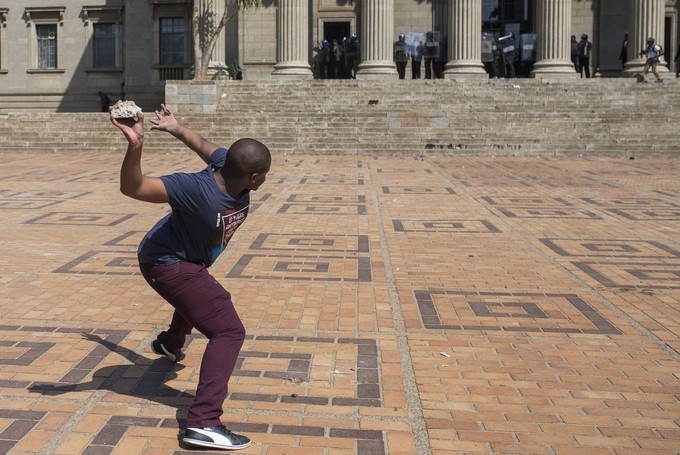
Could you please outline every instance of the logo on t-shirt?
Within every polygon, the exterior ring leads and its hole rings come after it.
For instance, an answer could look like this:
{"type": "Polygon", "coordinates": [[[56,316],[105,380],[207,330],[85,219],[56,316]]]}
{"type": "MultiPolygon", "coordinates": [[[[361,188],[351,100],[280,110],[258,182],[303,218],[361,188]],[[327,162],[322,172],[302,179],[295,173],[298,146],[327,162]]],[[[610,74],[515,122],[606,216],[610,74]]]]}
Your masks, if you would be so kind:
{"type": "Polygon", "coordinates": [[[222,249],[226,248],[229,241],[239,226],[245,221],[248,211],[249,206],[247,206],[237,210],[228,210],[218,215],[218,226],[222,225],[221,246],[222,249]]]}

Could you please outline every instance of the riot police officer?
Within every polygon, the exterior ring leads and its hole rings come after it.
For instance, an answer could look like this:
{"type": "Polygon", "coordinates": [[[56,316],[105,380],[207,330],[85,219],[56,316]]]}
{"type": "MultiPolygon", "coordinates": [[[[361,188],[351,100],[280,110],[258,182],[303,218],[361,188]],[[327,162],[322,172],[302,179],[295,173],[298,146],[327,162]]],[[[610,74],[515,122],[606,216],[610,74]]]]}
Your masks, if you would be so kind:
{"type": "Polygon", "coordinates": [[[439,55],[439,43],[434,38],[434,33],[430,30],[426,35],[426,41],[424,46],[425,50],[424,56],[425,68],[425,79],[432,79],[434,75],[434,68],[435,60],[439,55]]]}
{"type": "Polygon", "coordinates": [[[394,44],[393,57],[396,64],[399,79],[405,79],[405,71],[408,60],[408,51],[404,33],[400,33],[398,39],[394,44]]]}

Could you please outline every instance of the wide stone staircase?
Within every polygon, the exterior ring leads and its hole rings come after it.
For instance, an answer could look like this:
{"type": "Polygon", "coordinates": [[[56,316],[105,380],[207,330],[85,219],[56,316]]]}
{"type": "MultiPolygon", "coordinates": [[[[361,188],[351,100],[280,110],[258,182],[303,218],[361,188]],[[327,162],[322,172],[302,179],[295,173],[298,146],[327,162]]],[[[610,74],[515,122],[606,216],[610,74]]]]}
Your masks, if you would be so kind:
{"type": "MultiPolygon", "coordinates": [[[[459,154],[480,155],[664,155],[680,153],[677,131],[680,124],[680,80],[641,84],[632,79],[591,79],[547,83],[531,79],[465,82],[449,80],[410,80],[216,81],[212,99],[205,102],[214,105],[213,112],[201,112],[179,95],[166,99],[182,123],[217,143],[228,145],[239,137],[252,137],[264,141],[275,154],[427,155],[459,154]]],[[[57,152],[99,152],[125,149],[125,141],[103,113],[44,113],[25,111],[0,115],[0,151],[27,152],[34,150],[57,152]]],[[[142,106],[147,116],[146,153],[168,153],[185,151],[183,145],[169,135],[148,130],[155,106],[142,106]]]]}

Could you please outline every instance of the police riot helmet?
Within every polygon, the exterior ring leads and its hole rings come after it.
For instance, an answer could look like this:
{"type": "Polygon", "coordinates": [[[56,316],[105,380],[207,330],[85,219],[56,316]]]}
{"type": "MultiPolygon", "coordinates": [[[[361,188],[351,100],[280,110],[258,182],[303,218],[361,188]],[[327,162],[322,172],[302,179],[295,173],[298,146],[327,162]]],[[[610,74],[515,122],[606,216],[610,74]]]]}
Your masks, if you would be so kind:
{"type": "Polygon", "coordinates": [[[588,35],[586,34],[582,34],[581,37],[582,40],[588,40],[588,35]]]}
{"type": "Polygon", "coordinates": [[[350,40],[352,42],[357,42],[358,40],[358,36],[356,35],[351,35],[350,40]]]}
{"type": "Polygon", "coordinates": [[[330,44],[328,40],[326,39],[325,38],[322,42],[323,45],[328,45],[330,44]]]}
{"type": "Polygon", "coordinates": [[[404,41],[405,37],[404,33],[400,33],[399,35],[399,39],[400,41],[404,41]]]}
{"type": "Polygon", "coordinates": [[[653,37],[648,37],[647,40],[648,43],[653,43],[655,42],[655,38],[653,37]]]}
{"type": "Polygon", "coordinates": [[[433,38],[434,35],[432,31],[428,31],[426,34],[426,37],[429,38],[433,38]]]}

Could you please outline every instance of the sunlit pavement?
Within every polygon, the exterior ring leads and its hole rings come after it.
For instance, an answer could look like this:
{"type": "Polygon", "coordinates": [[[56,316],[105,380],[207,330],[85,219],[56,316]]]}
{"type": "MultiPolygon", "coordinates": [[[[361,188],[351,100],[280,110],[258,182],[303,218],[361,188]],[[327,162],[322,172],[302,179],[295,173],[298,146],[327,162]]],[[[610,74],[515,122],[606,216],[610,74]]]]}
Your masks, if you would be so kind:
{"type": "MultiPolygon", "coordinates": [[[[248,333],[224,406],[223,422],[233,431],[251,436],[253,445],[239,453],[303,455],[509,453],[520,454],[675,454],[680,448],[680,158],[614,158],[315,156],[276,156],[266,183],[252,197],[251,213],[211,272],[231,293],[248,333]]],[[[33,152],[1,155],[0,175],[0,454],[175,454],[193,450],[177,441],[196,386],[205,337],[195,333],[186,347],[186,358],[177,366],[152,354],[150,343],[169,322],[172,309],[153,292],[139,274],[134,253],[140,238],[169,207],[132,201],[117,192],[121,153],[56,155],[33,152]]],[[[202,169],[200,160],[189,153],[144,156],[144,169],[155,174],[202,169]]]]}

